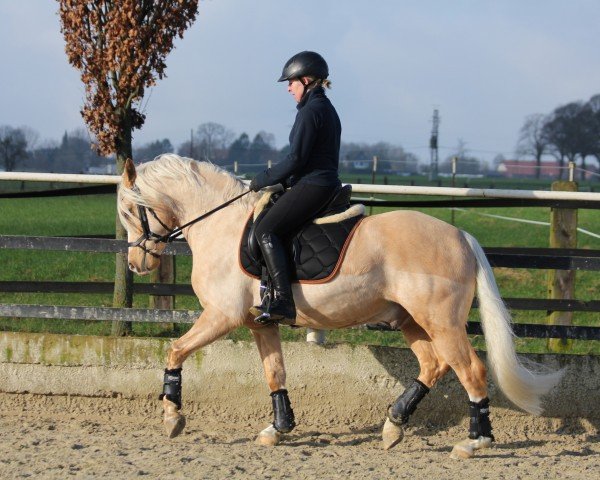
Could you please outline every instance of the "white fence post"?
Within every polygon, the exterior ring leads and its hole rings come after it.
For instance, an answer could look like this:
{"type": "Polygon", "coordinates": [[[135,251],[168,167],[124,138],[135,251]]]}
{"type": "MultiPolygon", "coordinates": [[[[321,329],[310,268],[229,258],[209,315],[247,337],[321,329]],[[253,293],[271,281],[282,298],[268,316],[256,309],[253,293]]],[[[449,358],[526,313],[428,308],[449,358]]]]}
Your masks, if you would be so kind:
{"type": "Polygon", "coordinates": [[[307,328],[306,341],[310,343],[314,343],[318,345],[323,345],[326,341],[326,330],[318,330],[310,328],[307,328]]]}

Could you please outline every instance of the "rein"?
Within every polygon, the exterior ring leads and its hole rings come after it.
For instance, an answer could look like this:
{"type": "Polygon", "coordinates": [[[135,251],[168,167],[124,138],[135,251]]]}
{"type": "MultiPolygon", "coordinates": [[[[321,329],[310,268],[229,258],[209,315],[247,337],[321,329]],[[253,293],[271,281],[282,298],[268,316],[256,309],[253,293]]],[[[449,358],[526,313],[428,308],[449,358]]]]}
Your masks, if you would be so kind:
{"type": "MultiPolygon", "coordinates": [[[[146,207],[138,204],[137,206],[143,233],[138,239],[132,242],[128,242],[128,247],[139,247],[147,253],[157,258],[160,256],[145,246],[143,242],[151,240],[157,243],[170,243],[182,234],[184,229],[206,218],[220,210],[228,206],[235,201],[250,193],[251,189],[227,201],[213,209],[178,227],[171,229],[163,223],[152,208],[146,207]],[[167,230],[166,234],[162,235],[152,232],[150,228],[146,211],[149,211],[155,219],[159,222],[161,226],[167,230]]],[[[139,194],[139,189],[134,188],[139,194]]]]}

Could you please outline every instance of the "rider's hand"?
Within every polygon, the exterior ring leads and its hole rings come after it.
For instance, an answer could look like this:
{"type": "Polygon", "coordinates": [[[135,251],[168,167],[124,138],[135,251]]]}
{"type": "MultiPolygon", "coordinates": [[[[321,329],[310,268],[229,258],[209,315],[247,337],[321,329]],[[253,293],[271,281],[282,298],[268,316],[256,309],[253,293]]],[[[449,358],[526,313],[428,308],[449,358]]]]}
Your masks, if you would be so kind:
{"type": "Polygon", "coordinates": [[[251,191],[258,192],[261,188],[258,184],[256,180],[256,178],[253,178],[249,186],[249,188],[251,191]]]}

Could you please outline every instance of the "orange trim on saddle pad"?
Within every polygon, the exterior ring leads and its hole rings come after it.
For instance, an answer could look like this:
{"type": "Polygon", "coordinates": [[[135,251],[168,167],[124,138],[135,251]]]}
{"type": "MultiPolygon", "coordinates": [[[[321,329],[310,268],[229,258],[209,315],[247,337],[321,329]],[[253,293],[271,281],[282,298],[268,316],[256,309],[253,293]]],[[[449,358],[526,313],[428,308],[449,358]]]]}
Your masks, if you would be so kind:
{"type": "MultiPolygon", "coordinates": [[[[328,282],[336,275],[340,268],[351,240],[355,232],[358,227],[366,217],[364,216],[359,219],[350,231],[341,249],[336,265],[330,274],[326,277],[316,280],[293,280],[292,283],[309,284],[319,284],[328,282]]],[[[245,228],[240,239],[240,241],[238,248],[238,264],[243,273],[252,278],[256,279],[260,279],[260,277],[249,272],[243,266],[241,258],[241,248],[244,241],[244,234],[247,232],[245,228]]],[[[253,214],[251,214],[247,221],[251,218],[253,214]]]]}

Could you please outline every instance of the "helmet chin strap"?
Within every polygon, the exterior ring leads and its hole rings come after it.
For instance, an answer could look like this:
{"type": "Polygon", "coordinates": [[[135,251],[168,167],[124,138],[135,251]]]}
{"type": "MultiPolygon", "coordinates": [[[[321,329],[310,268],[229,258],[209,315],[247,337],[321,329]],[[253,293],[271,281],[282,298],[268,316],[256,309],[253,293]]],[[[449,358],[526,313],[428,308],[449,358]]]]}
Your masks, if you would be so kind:
{"type": "Polygon", "coordinates": [[[317,82],[317,79],[305,84],[302,78],[299,78],[300,81],[303,86],[303,93],[300,100],[302,100],[305,96],[308,90],[309,90],[315,86],[317,82]]]}

